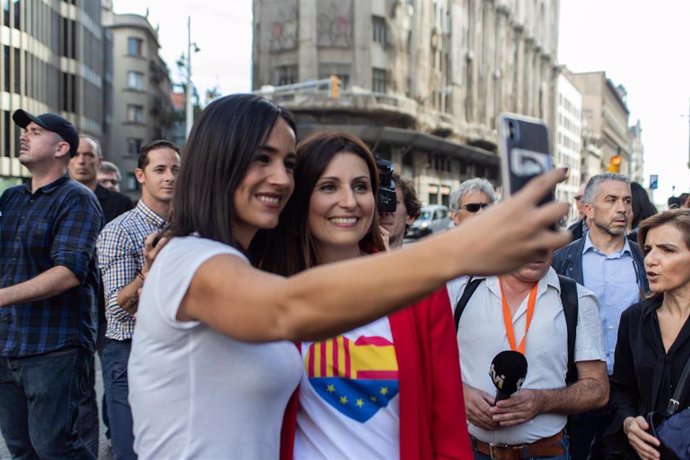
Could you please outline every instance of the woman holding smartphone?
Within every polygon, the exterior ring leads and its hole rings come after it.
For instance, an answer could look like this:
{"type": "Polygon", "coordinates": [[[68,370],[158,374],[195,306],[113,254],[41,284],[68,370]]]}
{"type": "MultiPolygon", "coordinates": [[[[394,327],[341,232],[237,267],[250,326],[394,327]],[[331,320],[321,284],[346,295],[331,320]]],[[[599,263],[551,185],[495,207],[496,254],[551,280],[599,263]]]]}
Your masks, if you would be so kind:
{"type": "Polygon", "coordinates": [[[134,423],[135,450],[141,458],[278,458],[280,428],[287,401],[299,382],[302,365],[298,350],[290,341],[319,340],[340,334],[391,313],[432,293],[449,279],[468,273],[486,274],[509,271],[537,254],[567,243],[568,233],[548,230],[567,211],[567,205],[554,203],[539,207],[535,204],[566,175],[558,170],[537,179],[515,197],[464,226],[392,253],[324,265],[287,278],[254,268],[249,247],[258,231],[275,228],[294,189],[295,131],[291,116],[267,100],[251,95],[232,95],[211,102],[194,124],[182,161],[173,206],[175,211],[167,235],[171,239],[160,252],[147,277],[140,302],[129,365],[130,397],[134,423]],[[397,289],[380,289],[393,284],[397,289]]]}

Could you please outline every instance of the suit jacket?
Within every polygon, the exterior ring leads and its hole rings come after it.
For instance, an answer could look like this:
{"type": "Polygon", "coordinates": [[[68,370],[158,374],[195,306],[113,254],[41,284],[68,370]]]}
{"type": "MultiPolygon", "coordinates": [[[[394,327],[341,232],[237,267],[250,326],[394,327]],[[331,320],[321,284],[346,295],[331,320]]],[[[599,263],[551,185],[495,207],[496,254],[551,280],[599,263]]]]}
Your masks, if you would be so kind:
{"type": "MultiPolygon", "coordinates": [[[[399,368],[400,427],[399,436],[401,460],[462,459],[473,458],[467,426],[460,371],[455,329],[447,290],[443,287],[411,306],[388,316],[399,368]]],[[[299,394],[295,392],[286,410],[281,439],[281,460],[291,460],[293,456],[299,394]]]]}
{"type": "MultiPolygon", "coordinates": [[[[570,243],[566,246],[557,250],[553,255],[553,259],[551,264],[557,273],[574,279],[579,284],[584,285],[582,262],[582,258],[586,237],[583,237],[570,243]]],[[[629,242],[639,286],[643,292],[649,292],[649,287],[644,266],[644,256],[638,244],[631,241],[629,242]]]]}
{"type": "Polygon", "coordinates": [[[111,221],[116,217],[134,208],[134,205],[132,201],[128,196],[121,193],[109,190],[103,187],[100,184],[96,186],[95,193],[102,208],[106,224],[111,221]]]}

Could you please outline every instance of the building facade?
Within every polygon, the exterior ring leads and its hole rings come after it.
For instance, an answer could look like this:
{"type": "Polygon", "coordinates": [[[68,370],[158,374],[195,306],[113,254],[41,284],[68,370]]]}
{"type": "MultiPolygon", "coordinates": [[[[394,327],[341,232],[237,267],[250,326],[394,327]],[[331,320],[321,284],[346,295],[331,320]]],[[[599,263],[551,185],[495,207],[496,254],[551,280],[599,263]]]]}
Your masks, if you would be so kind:
{"type": "Polygon", "coordinates": [[[78,128],[100,137],[104,120],[103,99],[103,40],[100,2],[78,2],[74,0],[3,0],[0,21],[0,42],[2,46],[0,57],[0,104],[2,113],[0,120],[0,189],[16,184],[29,175],[27,170],[20,165],[17,159],[21,129],[12,122],[11,116],[14,111],[20,108],[36,114],[51,112],[57,113],[68,119],[78,128]]]}
{"type": "MultiPolygon", "coordinates": [[[[583,179],[581,174],[582,120],[582,95],[569,78],[570,72],[566,69],[562,69],[556,79],[555,114],[555,122],[552,127],[553,151],[555,165],[563,165],[568,167],[570,172],[567,180],[559,184],[556,189],[556,199],[572,204],[583,179]]],[[[571,207],[569,220],[577,219],[577,209],[571,207]]]]}
{"type": "Polygon", "coordinates": [[[253,89],[290,109],[297,119],[299,137],[320,129],[342,129],[358,135],[380,156],[391,160],[402,175],[413,178],[421,199],[426,203],[448,203],[449,192],[464,179],[476,176],[485,177],[495,183],[500,182],[495,118],[502,112],[515,112],[544,119],[551,126],[554,118],[554,68],[556,60],[559,1],[553,0],[254,0],[253,89]],[[330,75],[338,76],[341,88],[336,97],[328,88],[330,75]]]}
{"type": "MultiPolygon", "coordinates": [[[[583,123],[586,123],[588,143],[593,143],[600,149],[601,157],[601,163],[598,168],[599,172],[608,170],[612,156],[619,155],[622,159],[619,169],[621,173],[628,174],[630,165],[630,157],[628,135],[628,125],[629,111],[625,102],[625,91],[622,86],[616,87],[606,76],[605,72],[572,73],[572,79],[582,96],[583,123]]],[[[594,170],[596,165],[589,165],[594,170]]]]}
{"type": "Polygon", "coordinates": [[[103,152],[106,159],[118,165],[123,177],[122,191],[134,197],[138,196],[139,187],[134,174],[137,164],[137,160],[141,147],[152,140],[167,138],[172,120],[172,104],[170,98],[172,87],[167,66],[158,53],[160,47],[157,32],[151,25],[146,17],[133,14],[114,14],[108,2],[104,2],[103,24],[112,39],[112,70],[107,72],[112,90],[110,101],[112,106],[107,118],[108,131],[102,140],[103,152]]]}
{"type": "Polygon", "coordinates": [[[627,173],[631,180],[642,184],[644,180],[644,149],[642,141],[642,129],[640,120],[637,120],[636,124],[630,127],[628,135],[629,139],[630,164],[627,173]]]}

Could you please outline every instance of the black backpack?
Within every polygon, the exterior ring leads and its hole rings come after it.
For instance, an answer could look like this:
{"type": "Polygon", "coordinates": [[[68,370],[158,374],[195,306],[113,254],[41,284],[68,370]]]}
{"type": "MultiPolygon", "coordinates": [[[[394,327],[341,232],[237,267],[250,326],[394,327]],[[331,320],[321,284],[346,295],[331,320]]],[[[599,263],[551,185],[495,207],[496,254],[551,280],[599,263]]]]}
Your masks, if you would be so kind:
{"type": "MultiPolygon", "coordinates": [[[[558,275],[560,286],[560,295],[565,317],[567,329],[568,359],[568,370],[566,376],[566,384],[570,384],[576,382],[578,378],[577,370],[575,364],[574,355],[578,310],[579,306],[577,292],[577,283],[572,279],[562,275],[558,275]]],[[[470,278],[456,306],[454,317],[457,331],[459,324],[460,318],[469,300],[477,288],[484,278],[475,279],[470,278]]]]}

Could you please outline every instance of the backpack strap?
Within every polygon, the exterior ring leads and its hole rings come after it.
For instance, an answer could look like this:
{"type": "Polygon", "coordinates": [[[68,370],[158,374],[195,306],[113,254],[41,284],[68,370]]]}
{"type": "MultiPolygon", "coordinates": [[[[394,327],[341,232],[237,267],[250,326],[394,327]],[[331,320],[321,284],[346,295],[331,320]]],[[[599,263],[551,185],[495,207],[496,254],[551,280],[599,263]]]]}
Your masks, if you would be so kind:
{"type": "Polygon", "coordinates": [[[577,291],[577,283],[572,279],[562,275],[558,275],[560,286],[560,295],[566,323],[567,331],[568,361],[568,368],[566,376],[566,384],[571,384],[577,381],[578,377],[577,369],[575,363],[575,351],[576,329],[578,321],[578,313],[579,305],[577,291]]]}
{"type": "Polygon", "coordinates": [[[459,300],[456,306],[454,314],[455,323],[456,327],[456,331],[458,331],[460,318],[469,300],[477,288],[484,278],[475,279],[471,277],[466,285],[462,295],[459,300]]]}

